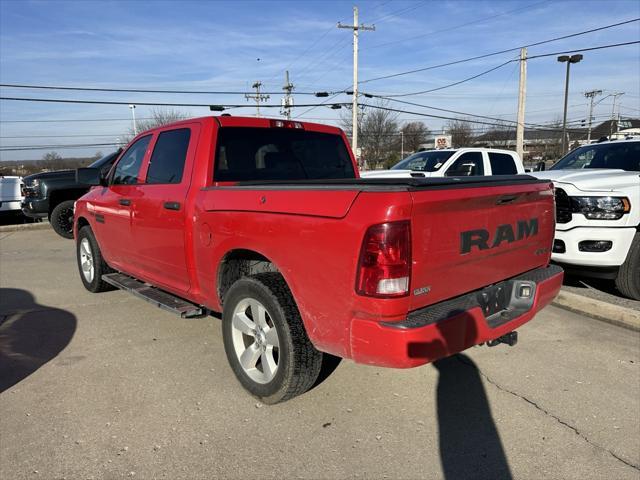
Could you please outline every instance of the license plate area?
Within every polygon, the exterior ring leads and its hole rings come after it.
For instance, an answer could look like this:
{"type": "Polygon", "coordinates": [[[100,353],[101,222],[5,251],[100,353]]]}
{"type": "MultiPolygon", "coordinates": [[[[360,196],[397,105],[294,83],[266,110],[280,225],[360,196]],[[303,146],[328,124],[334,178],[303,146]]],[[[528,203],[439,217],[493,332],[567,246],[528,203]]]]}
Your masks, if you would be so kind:
{"type": "Polygon", "coordinates": [[[535,282],[526,280],[510,280],[487,287],[479,291],[476,296],[478,304],[482,310],[486,320],[490,327],[495,328],[526,312],[532,308],[535,295],[536,286],[535,282]]]}

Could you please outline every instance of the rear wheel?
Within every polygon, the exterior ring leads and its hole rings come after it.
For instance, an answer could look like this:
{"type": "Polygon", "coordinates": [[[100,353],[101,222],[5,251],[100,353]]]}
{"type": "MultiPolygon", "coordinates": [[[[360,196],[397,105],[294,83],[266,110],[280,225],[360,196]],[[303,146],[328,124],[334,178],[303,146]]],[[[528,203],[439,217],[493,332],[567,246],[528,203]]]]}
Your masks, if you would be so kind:
{"type": "Polygon", "coordinates": [[[305,392],[313,386],[319,374],[322,363],[322,353],[315,349],[308,338],[295,302],[282,276],[278,273],[269,272],[243,278],[234,283],[225,296],[223,312],[223,336],[225,349],[229,363],[236,376],[245,389],[265,403],[273,404],[290,399],[305,392]]]}
{"type": "Polygon", "coordinates": [[[72,239],[73,235],[74,207],[74,200],[67,200],[60,203],[53,209],[49,219],[52,227],[56,233],[65,238],[72,239]]]}
{"type": "Polygon", "coordinates": [[[106,263],[103,258],[96,240],[89,225],[82,227],[79,231],[76,247],[77,253],[77,261],[81,280],[85,288],[89,291],[95,293],[106,291],[115,289],[110,285],[102,280],[102,274],[114,272],[106,263]]]}
{"type": "Polygon", "coordinates": [[[615,282],[617,288],[623,295],[636,300],[640,300],[640,231],[635,235],[625,261],[621,266],[618,272],[615,282]]]}

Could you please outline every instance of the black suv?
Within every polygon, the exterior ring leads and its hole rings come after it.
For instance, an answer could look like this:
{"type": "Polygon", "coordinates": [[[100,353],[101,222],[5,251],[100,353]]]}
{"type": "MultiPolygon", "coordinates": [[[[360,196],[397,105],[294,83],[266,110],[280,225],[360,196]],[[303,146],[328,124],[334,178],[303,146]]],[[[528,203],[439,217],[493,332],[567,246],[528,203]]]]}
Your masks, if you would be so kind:
{"type": "MultiPolygon", "coordinates": [[[[48,218],[55,232],[65,238],[73,238],[73,224],[74,202],[88,191],[90,187],[76,182],[76,170],[62,170],[58,171],[38,173],[24,177],[22,212],[27,216],[33,218],[48,218]]],[[[121,151],[120,149],[92,163],[90,167],[99,168],[105,177],[121,151]]]]}

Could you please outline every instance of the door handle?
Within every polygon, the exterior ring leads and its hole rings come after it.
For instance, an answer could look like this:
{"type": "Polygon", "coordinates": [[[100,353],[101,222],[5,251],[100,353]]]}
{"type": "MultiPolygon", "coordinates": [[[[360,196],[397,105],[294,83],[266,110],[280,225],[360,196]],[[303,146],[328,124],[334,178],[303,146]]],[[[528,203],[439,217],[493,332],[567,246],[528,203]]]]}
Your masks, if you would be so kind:
{"type": "Polygon", "coordinates": [[[164,208],[168,210],[180,210],[180,203],[178,202],[165,202],[164,204],[164,208]]]}
{"type": "Polygon", "coordinates": [[[130,206],[131,204],[131,200],[129,199],[120,199],[119,202],[120,205],[125,206],[130,206]]]}

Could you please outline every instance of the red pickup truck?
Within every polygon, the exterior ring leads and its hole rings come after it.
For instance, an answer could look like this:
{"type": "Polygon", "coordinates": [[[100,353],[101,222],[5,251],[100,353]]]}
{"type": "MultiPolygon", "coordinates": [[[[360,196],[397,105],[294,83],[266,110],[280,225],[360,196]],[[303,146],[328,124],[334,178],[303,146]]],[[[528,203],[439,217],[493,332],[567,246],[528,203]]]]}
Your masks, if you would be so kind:
{"type": "Polygon", "coordinates": [[[482,343],[514,343],[515,329],[529,320],[555,297],[562,283],[563,270],[549,264],[554,231],[554,194],[551,182],[526,176],[458,177],[431,179],[361,179],[343,131],[330,126],[270,119],[221,116],[182,121],[139,134],[120,155],[106,178],[96,169],[78,169],[78,181],[95,186],[76,203],[74,232],[81,280],[92,293],[118,287],[188,318],[222,311],[223,337],[228,360],[237,378],[247,390],[269,404],[285,400],[307,391],[318,377],[324,353],[351,359],[359,363],[400,368],[422,365],[482,343]]]}

